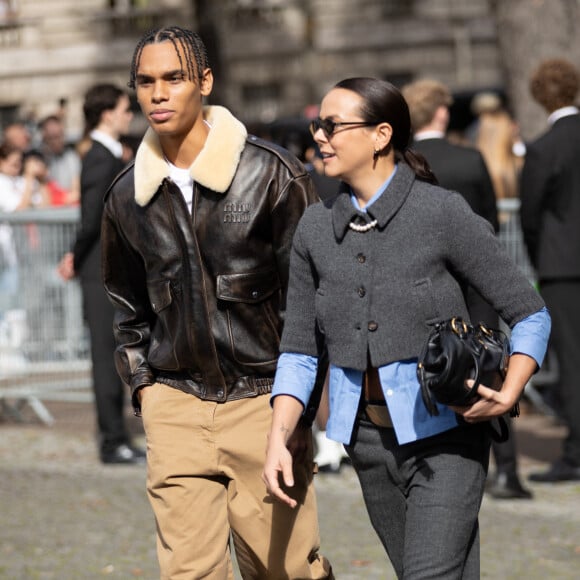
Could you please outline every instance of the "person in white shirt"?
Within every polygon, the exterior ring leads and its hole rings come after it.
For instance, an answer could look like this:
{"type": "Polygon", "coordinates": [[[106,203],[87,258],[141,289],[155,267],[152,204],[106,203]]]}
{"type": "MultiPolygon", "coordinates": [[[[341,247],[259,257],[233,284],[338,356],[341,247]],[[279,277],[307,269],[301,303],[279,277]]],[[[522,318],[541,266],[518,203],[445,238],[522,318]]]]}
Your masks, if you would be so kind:
{"type": "MultiPolygon", "coordinates": [[[[6,142],[0,145],[0,213],[4,212],[8,213],[35,207],[46,205],[47,201],[44,190],[40,186],[37,177],[40,169],[38,160],[32,157],[25,162],[23,152],[18,148],[6,142]]],[[[18,290],[18,260],[12,230],[9,225],[0,223],[0,314],[14,306],[18,290]]]]}

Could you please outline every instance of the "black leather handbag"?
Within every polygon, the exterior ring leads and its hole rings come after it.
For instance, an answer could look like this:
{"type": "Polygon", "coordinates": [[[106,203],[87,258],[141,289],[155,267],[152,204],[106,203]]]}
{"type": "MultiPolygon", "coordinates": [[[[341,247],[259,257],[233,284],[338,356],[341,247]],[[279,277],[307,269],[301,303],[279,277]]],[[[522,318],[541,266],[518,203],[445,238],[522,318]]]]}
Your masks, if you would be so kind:
{"type": "MultiPolygon", "coordinates": [[[[417,374],[424,404],[431,415],[438,415],[438,410],[435,402],[447,405],[468,406],[474,403],[478,398],[477,389],[480,384],[499,391],[505,378],[509,359],[509,340],[503,331],[488,328],[481,323],[475,326],[458,317],[436,323],[427,340],[418,359],[417,374]],[[475,383],[470,387],[466,385],[466,379],[472,379],[475,383]]],[[[492,431],[492,437],[498,441],[505,441],[509,435],[507,424],[501,416],[499,422],[500,432],[492,431]]],[[[511,417],[519,415],[519,408],[517,404],[510,412],[511,417]]]]}

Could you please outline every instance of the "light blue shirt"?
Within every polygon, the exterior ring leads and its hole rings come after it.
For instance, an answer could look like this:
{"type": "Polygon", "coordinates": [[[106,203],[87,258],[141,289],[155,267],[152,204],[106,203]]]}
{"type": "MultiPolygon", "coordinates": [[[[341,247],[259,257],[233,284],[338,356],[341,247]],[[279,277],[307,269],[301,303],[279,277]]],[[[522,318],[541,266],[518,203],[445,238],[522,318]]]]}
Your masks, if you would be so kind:
{"type": "Polygon", "coordinates": [[[377,191],[367,203],[365,208],[361,208],[356,197],[351,188],[351,200],[355,208],[361,211],[366,213],[368,207],[370,207],[385,191],[397,172],[398,167],[399,166],[395,165],[394,170],[377,191]]]}
{"type": "MultiPolygon", "coordinates": [[[[439,416],[431,416],[424,405],[416,373],[417,360],[393,362],[379,368],[380,383],[389,411],[398,442],[403,444],[434,435],[457,426],[458,422],[455,413],[445,405],[438,405],[439,416]]],[[[329,390],[330,414],[326,433],[329,438],[346,444],[350,442],[362,391],[363,371],[337,367],[331,364],[329,390]]],[[[296,353],[282,353],[279,359],[271,398],[283,394],[293,396],[306,406],[314,386],[318,358],[296,353]]],[[[544,308],[516,324],[512,330],[510,340],[511,354],[518,353],[530,356],[541,366],[547,347],[551,324],[548,309],[544,308]]]]}

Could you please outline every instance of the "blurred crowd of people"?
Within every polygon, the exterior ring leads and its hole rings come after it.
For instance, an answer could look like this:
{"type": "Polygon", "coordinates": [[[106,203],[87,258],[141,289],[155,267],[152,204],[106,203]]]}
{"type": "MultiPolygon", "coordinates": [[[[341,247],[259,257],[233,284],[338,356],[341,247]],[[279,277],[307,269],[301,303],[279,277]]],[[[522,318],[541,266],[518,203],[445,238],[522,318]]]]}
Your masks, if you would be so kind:
{"type": "Polygon", "coordinates": [[[0,211],[8,212],[31,208],[70,205],[78,204],[80,197],[80,177],[81,157],[75,143],[67,142],[64,119],[59,114],[53,114],[43,119],[33,128],[23,121],[15,121],[6,126],[2,132],[0,151],[0,211]]]}
{"type": "MultiPolygon", "coordinates": [[[[16,120],[6,125],[0,132],[0,213],[10,213],[29,209],[78,205],[80,198],[80,185],[81,157],[75,144],[68,142],[65,131],[64,109],[55,107],[55,113],[50,115],[31,125],[30,121],[16,120]]],[[[7,223],[0,223],[0,314],[16,306],[14,302],[18,292],[18,253],[12,229],[7,223]]],[[[31,226],[28,233],[33,242],[38,232],[31,226]]]]}

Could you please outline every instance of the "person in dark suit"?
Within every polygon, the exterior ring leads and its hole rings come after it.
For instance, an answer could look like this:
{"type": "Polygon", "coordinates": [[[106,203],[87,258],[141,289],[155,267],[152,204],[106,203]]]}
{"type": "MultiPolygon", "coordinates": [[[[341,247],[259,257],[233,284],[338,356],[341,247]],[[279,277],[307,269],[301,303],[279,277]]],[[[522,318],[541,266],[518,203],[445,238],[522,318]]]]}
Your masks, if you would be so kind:
{"type": "Polygon", "coordinates": [[[580,481],[580,381],[577,370],[577,362],[580,354],[580,113],[575,104],[580,85],[580,72],[569,62],[563,59],[550,59],[541,63],[531,76],[530,87],[532,96],[549,114],[548,120],[549,128],[544,134],[527,146],[527,153],[521,177],[521,220],[525,243],[532,263],[536,270],[540,291],[551,313],[553,324],[552,341],[559,367],[559,393],[562,415],[569,432],[563,444],[562,456],[545,471],[530,474],[529,479],[536,482],[580,481]]]}
{"type": "Polygon", "coordinates": [[[127,134],[132,117],[129,97],[123,90],[111,84],[99,84],[90,88],[86,94],[83,107],[87,137],[81,172],[81,223],[72,252],[65,254],[58,268],[62,278],[70,279],[78,275],[82,285],[84,314],[90,332],[93,386],[98,427],[100,460],[106,464],[144,463],[145,453],[131,443],[124,418],[125,389],[117,373],[114,362],[113,308],[105,293],[101,277],[101,260],[100,237],[104,195],[114,178],[124,167],[127,161],[127,151],[120,142],[121,135],[127,134]]]}
{"type": "MultiPolygon", "coordinates": [[[[429,79],[420,79],[403,87],[402,92],[409,106],[414,137],[413,148],[424,156],[428,162],[440,185],[447,189],[457,191],[466,199],[473,211],[491,223],[497,234],[499,227],[495,194],[491,178],[482,155],[477,149],[450,142],[446,137],[450,114],[449,109],[452,103],[452,97],[448,87],[438,81],[429,79]]],[[[486,490],[488,494],[497,499],[528,499],[533,496],[521,483],[518,472],[515,436],[511,428],[510,438],[504,443],[492,442],[492,450],[496,465],[496,472],[494,476],[490,476],[486,490]]],[[[466,292],[466,301],[472,322],[483,322],[490,328],[499,328],[499,318],[495,310],[470,286],[466,292]]]]}

